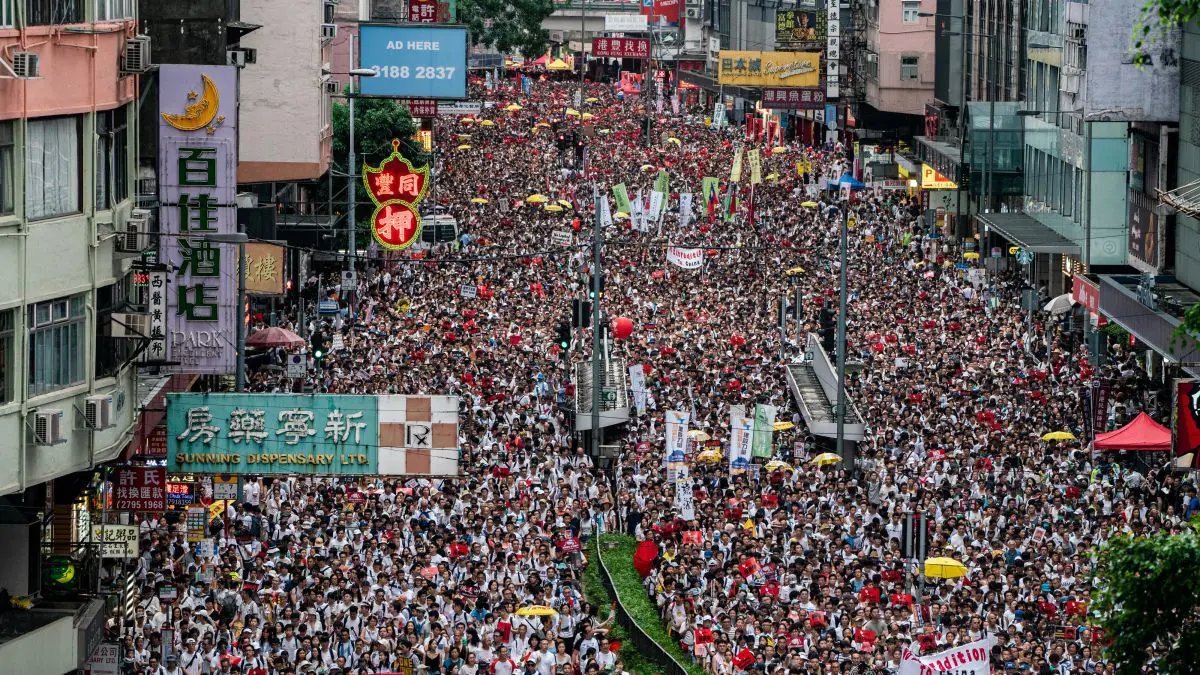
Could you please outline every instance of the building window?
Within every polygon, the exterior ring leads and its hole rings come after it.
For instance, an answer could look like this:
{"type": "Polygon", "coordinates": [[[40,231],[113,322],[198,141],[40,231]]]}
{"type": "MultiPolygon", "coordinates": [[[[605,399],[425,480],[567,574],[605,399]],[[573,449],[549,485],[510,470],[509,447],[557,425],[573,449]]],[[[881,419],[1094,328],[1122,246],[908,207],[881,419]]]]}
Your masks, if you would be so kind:
{"type": "Polygon", "coordinates": [[[921,5],[920,0],[903,0],[901,4],[902,6],[902,19],[904,23],[914,23],[920,20],[919,14],[921,5]]]}
{"type": "Polygon", "coordinates": [[[84,358],[86,341],[85,295],[80,295],[37,303],[29,308],[29,395],[34,396],[83,382],[85,378],[84,358]]]}
{"type": "Polygon", "coordinates": [[[0,215],[13,213],[15,206],[14,193],[15,189],[14,164],[15,151],[14,132],[14,122],[0,122],[0,215]]]}
{"type": "Polygon", "coordinates": [[[917,80],[919,75],[919,56],[902,56],[900,64],[900,79],[903,81],[917,80]]]}
{"type": "Polygon", "coordinates": [[[25,194],[26,218],[31,220],[48,218],[80,212],[80,185],[81,181],[80,160],[80,117],[67,117],[31,120],[28,124],[25,194]]]}
{"type": "Polygon", "coordinates": [[[0,0],[0,27],[10,27],[15,25],[15,0],[0,0]]]}
{"type": "Polygon", "coordinates": [[[7,403],[11,401],[14,393],[13,379],[15,370],[13,366],[14,332],[15,311],[11,310],[0,312],[0,403],[7,403]]]}
{"type": "Polygon", "coordinates": [[[97,21],[107,21],[134,18],[135,0],[96,0],[96,10],[97,21]]]}
{"type": "Polygon", "coordinates": [[[130,294],[138,290],[133,282],[137,274],[127,276],[111,285],[97,288],[96,301],[95,378],[114,376],[121,366],[131,361],[134,353],[139,344],[138,340],[112,337],[112,313],[129,311],[129,306],[134,300],[130,294]]]}
{"type": "Polygon", "coordinates": [[[128,165],[128,147],[127,108],[123,106],[114,110],[98,112],[96,116],[96,131],[98,139],[96,169],[96,210],[110,209],[129,196],[127,169],[128,165]]]}
{"type": "Polygon", "coordinates": [[[20,0],[26,2],[26,9],[25,24],[29,26],[68,24],[75,23],[82,23],[84,19],[84,0],[20,0]]]}

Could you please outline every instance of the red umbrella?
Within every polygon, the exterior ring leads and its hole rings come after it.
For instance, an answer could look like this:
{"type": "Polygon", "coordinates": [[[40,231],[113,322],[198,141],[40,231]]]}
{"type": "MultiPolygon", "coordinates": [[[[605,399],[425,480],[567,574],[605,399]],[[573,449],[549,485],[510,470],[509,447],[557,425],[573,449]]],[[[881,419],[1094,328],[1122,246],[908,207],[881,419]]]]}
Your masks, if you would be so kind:
{"type": "Polygon", "coordinates": [[[281,347],[297,347],[305,345],[306,341],[301,337],[288,329],[277,327],[268,327],[252,334],[245,342],[248,347],[268,348],[281,347]]]}

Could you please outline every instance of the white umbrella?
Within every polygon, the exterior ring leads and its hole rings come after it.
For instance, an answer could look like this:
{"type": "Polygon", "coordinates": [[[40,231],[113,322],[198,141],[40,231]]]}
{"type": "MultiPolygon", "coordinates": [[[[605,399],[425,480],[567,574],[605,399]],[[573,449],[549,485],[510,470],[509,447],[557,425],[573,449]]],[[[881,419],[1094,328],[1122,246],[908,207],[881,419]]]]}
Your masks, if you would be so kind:
{"type": "Polygon", "coordinates": [[[1067,293],[1058,296],[1050,300],[1043,310],[1056,315],[1064,313],[1070,310],[1076,301],[1071,297],[1071,294],[1067,293]]]}

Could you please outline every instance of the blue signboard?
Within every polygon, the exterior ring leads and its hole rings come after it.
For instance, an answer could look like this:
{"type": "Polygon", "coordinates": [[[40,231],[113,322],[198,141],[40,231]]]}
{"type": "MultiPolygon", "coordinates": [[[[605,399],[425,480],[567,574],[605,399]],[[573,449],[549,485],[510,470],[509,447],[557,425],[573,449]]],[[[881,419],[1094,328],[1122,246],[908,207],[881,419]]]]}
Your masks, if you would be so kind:
{"type": "Polygon", "coordinates": [[[375,71],[377,76],[359,79],[360,93],[365,96],[437,99],[465,99],[467,95],[467,62],[468,40],[466,27],[430,24],[410,25],[363,24],[359,29],[361,45],[360,66],[375,71]]]}
{"type": "Polygon", "coordinates": [[[374,475],[379,473],[378,452],[380,444],[379,404],[376,396],[268,394],[173,394],[168,397],[167,423],[168,471],[178,473],[374,475]]]}

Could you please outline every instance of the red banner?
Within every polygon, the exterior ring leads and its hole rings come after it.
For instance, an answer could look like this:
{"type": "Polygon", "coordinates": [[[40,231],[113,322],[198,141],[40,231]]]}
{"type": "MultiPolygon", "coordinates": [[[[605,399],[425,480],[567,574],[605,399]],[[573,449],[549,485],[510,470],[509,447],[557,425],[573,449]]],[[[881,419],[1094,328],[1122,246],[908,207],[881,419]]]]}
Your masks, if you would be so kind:
{"type": "Polygon", "coordinates": [[[592,44],[592,55],[599,57],[628,58],[650,58],[650,48],[649,39],[643,38],[594,38],[592,44]]]}
{"type": "Polygon", "coordinates": [[[120,511],[166,511],[166,468],[119,467],[114,469],[112,485],[113,493],[113,509],[120,511]]]}
{"type": "Polygon", "coordinates": [[[1193,380],[1177,381],[1175,427],[1173,431],[1174,453],[1177,459],[1191,454],[1184,467],[1195,469],[1200,467],[1197,461],[1197,452],[1200,448],[1200,382],[1193,380]]]}
{"type": "Polygon", "coordinates": [[[825,92],[818,88],[765,88],[762,91],[762,103],[764,107],[778,109],[817,110],[823,110],[826,102],[825,92]]]}
{"type": "Polygon", "coordinates": [[[408,19],[410,23],[433,23],[437,22],[438,4],[437,0],[408,0],[408,19]]]}
{"type": "Polygon", "coordinates": [[[428,99],[410,99],[405,102],[409,109],[411,116],[415,118],[432,118],[438,116],[438,105],[436,100],[428,99]]]}

